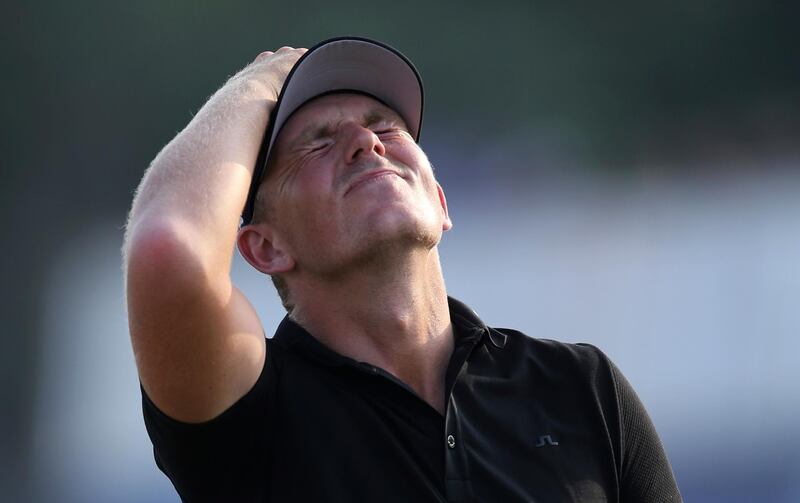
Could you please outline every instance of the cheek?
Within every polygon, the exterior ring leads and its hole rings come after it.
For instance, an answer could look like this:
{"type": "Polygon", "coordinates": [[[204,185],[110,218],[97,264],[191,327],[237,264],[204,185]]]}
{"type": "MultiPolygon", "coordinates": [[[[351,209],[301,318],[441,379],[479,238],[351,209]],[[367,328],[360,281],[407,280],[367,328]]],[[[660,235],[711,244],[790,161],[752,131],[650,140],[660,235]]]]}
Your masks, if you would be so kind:
{"type": "Polygon", "coordinates": [[[433,171],[432,167],[424,153],[418,149],[416,150],[409,150],[408,166],[415,166],[416,174],[427,194],[438,197],[437,183],[433,171]]]}
{"type": "Polygon", "coordinates": [[[290,253],[300,266],[315,262],[316,258],[329,247],[324,245],[331,245],[336,237],[336,224],[330,220],[330,212],[321,211],[319,204],[309,204],[309,201],[296,201],[296,205],[288,215],[287,219],[282,222],[282,229],[285,234],[286,241],[289,245],[290,253]]]}
{"type": "Polygon", "coordinates": [[[423,151],[419,147],[419,146],[411,141],[406,141],[397,146],[394,152],[398,159],[405,164],[412,166],[416,166],[421,169],[424,167],[429,169],[429,162],[423,151]]]}
{"type": "Polygon", "coordinates": [[[330,200],[330,195],[332,192],[332,179],[328,167],[319,162],[309,162],[298,167],[290,184],[287,198],[300,207],[306,208],[310,206],[318,206],[323,207],[327,205],[330,200]]]}
{"type": "Polygon", "coordinates": [[[302,231],[310,241],[329,238],[337,233],[337,229],[342,224],[339,220],[342,209],[335,190],[332,185],[332,179],[327,176],[312,176],[307,177],[298,188],[295,200],[296,208],[299,218],[297,222],[298,226],[302,227],[302,231]]]}

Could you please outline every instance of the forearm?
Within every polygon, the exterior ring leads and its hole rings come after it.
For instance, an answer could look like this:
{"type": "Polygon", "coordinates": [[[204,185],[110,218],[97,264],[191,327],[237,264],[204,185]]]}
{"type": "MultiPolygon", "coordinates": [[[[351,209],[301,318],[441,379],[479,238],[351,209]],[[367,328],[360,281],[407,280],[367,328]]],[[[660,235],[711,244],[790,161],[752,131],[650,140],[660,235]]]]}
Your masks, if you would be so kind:
{"type": "Polygon", "coordinates": [[[216,268],[229,268],[240,214],[246,198],[258,150],[275,97],[274,90],[241,72],[235,76],[208,101],[185,128],[155,158],[139,186],[130,214],[126,239],[126,250],[139,236],[155,229],[162,237],[168,228],[180,235],[182,240],[191,242],[196,252],[216,268]]]}
{"type": "Polygon", "coordinates": [[[202,268],[202,273],[218,278],[229,273],[240,214],[243,209],[259,148],[269,117],[285,78],[297,60],[307,50],[283,47],[276,52],[266,51],[228,81],[202,108],[186,128],[161,151],[147,171],[137,191],[129,217],[123,251],[126,270],[132,254],[157,248],[167,250],[173,255],[167,259],[190,259],[202,268]]]}

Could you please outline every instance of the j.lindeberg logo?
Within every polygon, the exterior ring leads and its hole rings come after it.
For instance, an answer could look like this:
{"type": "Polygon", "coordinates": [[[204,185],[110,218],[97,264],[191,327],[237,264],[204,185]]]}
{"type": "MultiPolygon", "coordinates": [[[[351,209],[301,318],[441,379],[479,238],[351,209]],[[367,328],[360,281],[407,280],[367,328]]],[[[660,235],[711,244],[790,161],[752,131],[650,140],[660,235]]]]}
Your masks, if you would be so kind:
{"type": "Polygon", "coordinates": [[[559,442],[555,440],[552,436],[548,434],[549,435],[542,435],[538,437],[538,443],[534,446],[538,448],[546,445],[558,446],[559,442]]]}

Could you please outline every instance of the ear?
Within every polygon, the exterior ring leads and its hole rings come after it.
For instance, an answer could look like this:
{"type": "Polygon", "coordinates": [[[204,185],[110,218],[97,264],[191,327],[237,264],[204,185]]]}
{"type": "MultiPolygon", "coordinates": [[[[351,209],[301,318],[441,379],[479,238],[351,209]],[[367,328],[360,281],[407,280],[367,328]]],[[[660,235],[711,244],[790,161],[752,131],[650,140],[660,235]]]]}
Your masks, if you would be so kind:
{"type": "Polygon", "coordinates": [[[436,184],[441,208],[444,216],[442,231],[447,231],[449,230],[454,226],[449,216],[446,199],[443,189],[438,182],[436,184]]]}
{"type": "Polygon", "coordinates": [[[279,238],[275,235],[274,231],[269,225],[262,223],[248,225],[240,229],[237,238],[237,246],[243,257],[256,269],[266,274],[278,274],[287,272],[295,268],[295,262],[279,238]]]}

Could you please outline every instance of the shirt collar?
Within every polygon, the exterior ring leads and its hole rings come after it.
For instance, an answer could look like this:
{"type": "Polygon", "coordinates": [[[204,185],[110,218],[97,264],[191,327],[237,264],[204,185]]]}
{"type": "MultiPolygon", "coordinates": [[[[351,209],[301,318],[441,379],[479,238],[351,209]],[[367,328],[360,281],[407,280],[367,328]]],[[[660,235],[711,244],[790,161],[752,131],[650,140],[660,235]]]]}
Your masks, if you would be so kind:
{"type": "MultiPolygon", "coordinates": [[[[275,342],[298,354],[305,356],[325,365],[334,367],[347,366],[363,367],[362,363],[334,351],[320,342],[301,326],[293,320],[286,316],[279,325],[273,338],[275,342]]],[[[505,335],[489,329],[476,313],[465,304],[452,297],[448,297],[448,303],[455,341],[454,354],[463,353],[469,354],[476,344],[488,338],[495,346],[502,347],[505,343],[505,335]],[[502,339],[502,345],[497,343],[502,339]]]]}

